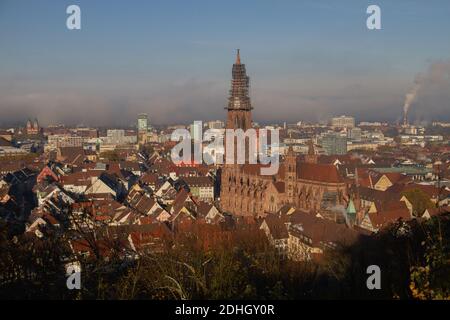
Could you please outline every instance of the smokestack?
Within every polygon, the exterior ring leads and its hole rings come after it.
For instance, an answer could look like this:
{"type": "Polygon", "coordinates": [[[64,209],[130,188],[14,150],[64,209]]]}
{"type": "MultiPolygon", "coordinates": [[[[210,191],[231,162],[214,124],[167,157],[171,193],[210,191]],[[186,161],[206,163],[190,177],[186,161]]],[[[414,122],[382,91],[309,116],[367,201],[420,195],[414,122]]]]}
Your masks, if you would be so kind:
{"type": "Polygon", "coordinates": [[[403,117],[403,126],[408,126],[408,113],[407,115],[408,110],[404,108],[403,117]]]}

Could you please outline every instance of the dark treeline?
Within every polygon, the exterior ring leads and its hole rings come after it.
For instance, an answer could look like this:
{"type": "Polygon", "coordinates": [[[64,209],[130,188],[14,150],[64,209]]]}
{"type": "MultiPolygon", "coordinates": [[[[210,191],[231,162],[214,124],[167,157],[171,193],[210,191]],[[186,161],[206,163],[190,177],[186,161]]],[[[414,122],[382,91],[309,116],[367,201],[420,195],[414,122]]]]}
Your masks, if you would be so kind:
{"type": "Polygon", "coordinates": [[[426,220],[395,224],[374,236],[361,238],[355,245],[325,253],[321,261],[300,263],[280,260],[275,251],[257,230],[237,230],[231,240],[219,243],[212,248],[204,249],[198,235],[186,235],[175,240],[157,253],[141,253],[138,257],[124,254],[124,248],[120,248],[121,241],[114,240],[113,247],[106,259],[98,249],[93,248],[91,256],[78,256],[82,269],[82,290],[68,290],[66,286],[65,264],[74,257],[67,243],[67,234],[48,231],[45,237],[38,239],[25,236],[8,238],[6,225],[0,226],[0,299],[263,299],[396,299],[450,299],[449,215],[426,220]],[[381,290],[367,290],[367,266],[374,264],[380,266],[382,283],[381,290]]]}

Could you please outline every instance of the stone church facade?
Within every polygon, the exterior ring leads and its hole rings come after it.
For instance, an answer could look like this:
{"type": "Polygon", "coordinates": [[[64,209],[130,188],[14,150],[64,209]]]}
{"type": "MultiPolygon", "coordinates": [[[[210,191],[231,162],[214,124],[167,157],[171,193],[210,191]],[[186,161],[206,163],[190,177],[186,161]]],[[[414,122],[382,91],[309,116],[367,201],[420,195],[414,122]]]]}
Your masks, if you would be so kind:
{"type": "MultiPolygon", "coordinates": [[[[345,204],[346,184],[334,165],[317,163],[317,156],[311,143],[308,154],[302,159],[296,156],[291,148],[286,156],[282,159],[278,173],[272,176],[260,175],[261,164],[245,164],[241,165],[227,164],[222,167],[221,180],[221,190],[220,197],[222,209],[235,215],[253,217],[263,216],[270,212],[275,212],[283,206],[288,204],[305,211],[314,213],[345,204]]],[[[249,95],[249,78],[246,74],[245,65],[241,63],[240,55],[238,51],[232,74],[232,82],[227,110],[228,111],[226,129],[241,129],[246,130],[252,127],[251,116],[252,108],[249,95]]]]}

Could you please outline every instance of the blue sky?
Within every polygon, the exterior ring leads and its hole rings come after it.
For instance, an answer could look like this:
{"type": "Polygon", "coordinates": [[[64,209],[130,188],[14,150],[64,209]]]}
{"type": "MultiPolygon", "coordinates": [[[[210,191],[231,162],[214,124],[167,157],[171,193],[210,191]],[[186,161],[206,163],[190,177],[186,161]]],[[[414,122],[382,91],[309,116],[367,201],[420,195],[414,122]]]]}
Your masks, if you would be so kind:
{"type": "MultiPolygon", "coordinates": [[[[344,113],[368,120],[395,120],[400,117],[404,97],[418,73],[427,73],[434,64],[450,61],[450,1],[443,0],[419,1],[355,1],[245,0],[238,1],[194,0],[109,0],[70,1],[62,0],[0,0],[0,124],[17,121],[36,116],[44,123],[62,122],[125,125],[132,124],[138,112],[147,112],[154,123],[169,123],[205,119],[225,118],[224,109],[236,47],[240,48],[251,79],[251,97],[255,108],[254,117],[257,121],[276,121],[323,120],[330,116],[344,113]],[[366,9],[369,4],[378,4],[382,11],[382,31],[369,31],[366,27],[366,9]],[[82,13],[82,31],[69,31],[66,27],[66,7],[71,4],[80,5],[82,13]]],[[[450,107],[445,82],[420,94],[411,111],[417,121],[449,117],[450,107]]]]}

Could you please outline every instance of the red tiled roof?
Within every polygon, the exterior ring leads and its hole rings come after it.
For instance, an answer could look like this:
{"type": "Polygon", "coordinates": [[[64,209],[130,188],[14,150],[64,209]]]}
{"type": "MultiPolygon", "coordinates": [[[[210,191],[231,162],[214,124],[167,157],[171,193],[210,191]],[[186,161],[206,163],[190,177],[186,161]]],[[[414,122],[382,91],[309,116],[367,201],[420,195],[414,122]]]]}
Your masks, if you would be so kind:
{"type": "Polygon", "coordinates": [[[182,180],[186,182],[190,187],[198,187],[196,186],[205,187],[213,187],[213,183],[210,177],[183,177],[182,180]]]}
{"type": "Polygon", "coordinates": [[[331,183],[343,183],[344,180],[334,165],[324,164],[300,163],[297,166],[297,178],[304,180],[324,182],[331,183]]]}
{"type": "Polygon", "coordinates": [[[450,211],[450,207],[446,206],[444,207],[434,208],[430,208],[426,209],[430,216],[436,216],[442,214],[449,213],[450,211]]]}
{"type": "Polygon", "coordinates": [[[432,185],[425,185],[413,183],[409,183],[411,184],[395,184],[386,190],[389,191],[395,191],[400,193],[406,191],[417,189],[418,189],[424,192],[431,198],[437,198],[440,192],[442,198],[443,197],[444,197],[450,193],[443,187],[440,191],[440,189],[432,185]]]}
{"type": "Polygon", "coordinates": [[[383,174],[382,174],[380,178],[384,175],[385,176],[389,179],[389,181],[393,184],[401,182],[405,182],[410,181],[410,178],[407,176],[400,173],[394,172],[388,172],[383,174]]]}
{"type": "Polygon", "coordinates": [[[274,183],[273,182],[274,186],[279,193],[284,193],[285,191],[285,183],[280,181],[274,183]]]}
{"type": "Polygon", "coordinates": [[[102,171],[89,171],[85,172],[78,172],[74,173],[64,176],[61,177],[61,181],[62,185],[89,185],[91,181],[91,178],[97,177],[97,178],[101,175],[102,171]]]}
{"type": "Polygon", "coordinates": [[[411,219],[411,216],[409,211],[405,208],[396,209],[390,210],[386,210],[381,212],[373,213],[368,213],[370,220],[374,228],[382,228],[386,226],[391,223],[401,220],[406,221],[411,219]]]}
{"type": "Polygon", "coordinates": [[[153,173],[146,173],[140,177],[141,182],[145,184],[156,184],[158,180],[158,175],[153,173]]]}
{"type": "Polygon", "coordinates": [[[289,216],[289,221],[291,222],[291,226],[289,230],[294,235],[301,234],[309,238],[314,246],[320,246],[321,243],[350,244],[354,242],[358,237],[358,232],[348,228],[342,224],[338,224],[330,220],[319,218],[311,214],[296,210],[296,211],[289,216]]]}

